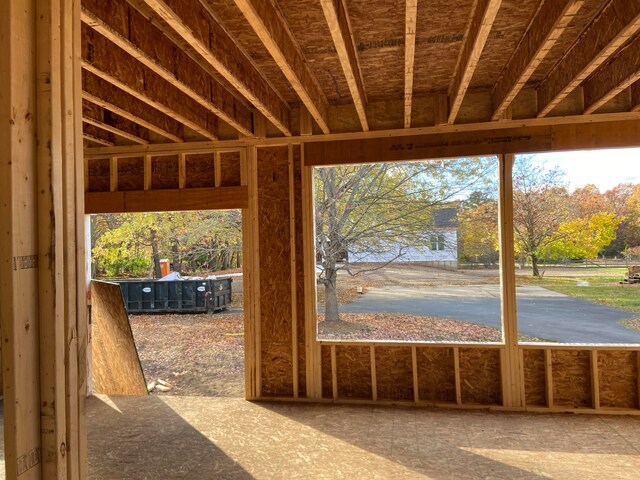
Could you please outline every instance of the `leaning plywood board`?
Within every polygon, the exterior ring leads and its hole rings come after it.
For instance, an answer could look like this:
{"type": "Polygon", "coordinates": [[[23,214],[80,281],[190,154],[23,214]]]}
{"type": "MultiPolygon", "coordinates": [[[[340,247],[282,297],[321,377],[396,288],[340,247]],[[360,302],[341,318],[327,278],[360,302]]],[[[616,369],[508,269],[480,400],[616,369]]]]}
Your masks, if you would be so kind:
{"type": "Polygon", "coordinates": [[[147,389],[145,380],[119,285],[112,283],[93,281],[91,285],[92,311],[92,369],[94,390],[97,394],[147,395],[147,389]]]}

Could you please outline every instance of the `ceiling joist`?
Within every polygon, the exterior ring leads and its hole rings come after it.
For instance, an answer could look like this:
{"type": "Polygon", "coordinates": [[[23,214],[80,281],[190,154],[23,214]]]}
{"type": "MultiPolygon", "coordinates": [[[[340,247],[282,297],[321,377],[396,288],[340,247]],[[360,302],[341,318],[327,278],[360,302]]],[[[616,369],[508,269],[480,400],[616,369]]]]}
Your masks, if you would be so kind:
{"type": "Polygon", "coordinates": [[[366,100],[358,58],[356,49],[346,7],[343,0],[320,0],[331,35],[358,115],[363,131],[368,131],[369,127],[365,112],[366,100]]]}
{"type": "Polygon", "coordinates": [[[115,142],[112,141],[109,133],[94,126],[83,122],[83,138],[89,141],[102,146],[111,147],[115,146],[115,142]]]}
{"type": "Polygon", "coordinates": [[[121,90],[99,77],[87,71],[82,71],[83,99],[102,107],[143,127],[173,142],[180,143],[184,141],[183,126],[173,118],[157,110],[135,97],[121,90]]]}
{"type": "Polygon", "coordinates": [[[640,30],[640,2],[625,0],[612,0],[586,31],[541,83],[538,89],[539,117],[546,116],[570,93],[611,57],[614,53],[636,33],[640,30]]]}
{"type": "Polygon", "coordinates": [[[596,71],[583,86],[585,109],[585,114],[589,114],[593,113],[624,90],[640,80],[640,36],[631,43],[612,60],[608,63],[596,71]]]}
{"type": "Polygon", "coordinates": [[[307,66],[306,61],[283,17],[271,1],[249,0],[235,0],[235,3],[272,57],[324,134],[330,133],[327,116],[327,99],[307,66]]]}
{"type": "Polygon", "coordinates": [[[411,128],[413,88],[415,52],[417,13],[417,0],[406,0],[405,9],[405,70],[404,93],[404,128],[411,128]]]}
{"type": "Polygon", "coordinates": [[[235,42],[218,22],[198,0],[142,0],[182,38],[257,109],[285,135],[290,136],[290,108],[235,42]]]}
{"type": "Polygon", "coordinates": [[[142,64],[136,61],[123,50],[112,43],[100,34],[83,25],[82,30],[83,41],[82,68],[102,78],[115,86],[140,99],[151,106],[172,117],[206,138],[217,140],[217,117],[198,103],[142,64]]]}
{"type": "Polygon", "coordinates": [[[210,111],[244,135],[251,135],[252,123],[252,112],[206,72],[184,52],[170,40],[156,27],[148,22],[144,16],[129,6],[122,0],[83,0],[81,15],[82,21],[168,82],[210,111]],[[114,15],[114,11],[118,11],[119,15],[114,15]]]}
{"type": "Polygon", "coordinates": [[[144,145],[150,143],[148,139],[143,137],[144,133],[148,136],[148,132],[141,132],[141,127],[125,118],[120,117],[106,110],[102,107],[85,100],[83,103],[83,122],[105,130],[134,143],[144,145]]]}
{"type": "Polygon", "coordinates": [[[449,89],[450,109],[448,123],[453,124],[457,118],[462,102],[471,82],[472,78],[502,2],[502,0],[477,0],[473,11],[457,65],[456,71],[449,89]]]}
{"type": "Polygon", "coordinates": [[[492,91],[494,110],[492,120],[500,120],[504,113],[547,55],[583,5],[586,0],[548,0],[543,3],[533,19],[529,28],[520,42],[492,91]]]}

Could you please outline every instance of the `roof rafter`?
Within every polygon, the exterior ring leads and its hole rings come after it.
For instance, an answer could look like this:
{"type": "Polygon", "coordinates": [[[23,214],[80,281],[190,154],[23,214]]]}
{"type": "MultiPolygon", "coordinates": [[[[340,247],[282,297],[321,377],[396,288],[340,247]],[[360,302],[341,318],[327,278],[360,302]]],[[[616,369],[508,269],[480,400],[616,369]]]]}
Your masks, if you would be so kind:
{"type": "Polygon", "coordinates": [[[149,7],[252,104],[258,110],[285,135],[290,136],[290,110],[288,105],[227,33],[219,23],[198,0],[143,0],[149,7]]]}
{"type": "Polygon", "coordinates": [[[234,0],[236,4],[273,58],[313,118],[324,133],[330,133],[327,116],[327,100],[313,75],[307,66],[306,61],[285,20],[271,0],[234,0]]]}
{"type": "Polygon", "coordinates": [[[448,123],[453,124],[456,119],[472,78],[502,2],[502,0],[477,0],[473,11],[457,65],[456,72],[449,87],[450,109],[448,123]]]}
{"type": "Polygon", "coordinates": [[[366,100],[358,58],[346,6],[343,0],[320,0],[331,35],[359,118],[363,131],[368,131],[369,129],[365,108],[366,104],[366,100]]]}
{"type": "Polygon", "coordinates": [[[411,128],[412,105],[415,53],[416,33],[417,11],[417,6],[418,0],[406,0],[405,7],[405,71],[404,94],[404,128],[411,128]]]}
{"type": "Polygon", "coordinates": [[[624,90],[640,80],[640,37],[638,37],[620,52],[616,57],[596,71],[583,86],[585,109],[584,113],[589,114],[593,113],[624,90]]]}
{"type": "Polygon", "coordinates": [[[503,115],[505,111],[533,74],[583,5],[586,0],[547,0],[542,5],[535,16],[492,91],[494,110],[492,120],[499,120],[503,115]]]}
{"type": "Polygon", "coordinates": [[[160,76],[244,135],[251,135],[252,121],[252,112],[246,107],[215,79],[206,72],[194,61],[142,15],[122,0],[83,0],[81,18],[83,22],[115,44],[160,76]],[[113,11],[118,11],[117,17],[113,11]]]}
{"type": "Polygon", "coordinates": [[[82,61],[82,68],[102,78],[108,82],[141,100],[160,111],[174,118],[201,135],[212,140],[217,140],[217,117],[208,110],[155,73],[97,32],[93,31],[88,26],[83,24],[82,29],[83,42],[82,61]]]}
{"type": "Polygon", "coordinates": [[[548,115],[561,101],[613,55],[621,46],[640,30],[640,2],[625,0],[611,0],[601,13],[542,82],[538,88],[539,118],[548,115]]]}
{"type": "Polygon", "coordinates": [[[126,119],[119,118],[117,124],[113,120],[113,115],[102,107],[85,100],[83,103],[83,122],[105,130],[135,143],[144,145],[150,143],[148,139],[142,138],[139,131],[140,126],[126,119]]]}
{"type": "Polygon", "coordinates": [[[174,119],[148,105],[137,98],[121,90],[99,77],[87,71],[83,71],[83,89],[82,98],[92,103],[108,110],[174,142],[180,143],[184,141],[182,125],[174,119]]]}

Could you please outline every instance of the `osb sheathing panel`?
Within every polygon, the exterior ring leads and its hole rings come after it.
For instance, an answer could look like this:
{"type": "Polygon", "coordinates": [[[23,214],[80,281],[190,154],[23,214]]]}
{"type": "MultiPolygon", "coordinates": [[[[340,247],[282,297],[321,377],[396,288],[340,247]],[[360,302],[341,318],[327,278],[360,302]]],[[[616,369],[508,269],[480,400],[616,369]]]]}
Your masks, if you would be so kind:
{"type": "Polygon", "coordinates": [[[146,384],[120,288],[119,284],[92,281],[91,290],[92,309],[91,313],[92,329],[92,380],[94,392],[112,395],[147,395],[146,384]]]}
{"type": "Polygon", "coordinates": [[[330,346],[321,346],[321,373],[322,395],[323,398],[333,398],[332,381],[332,377],[331,354],[330,346]]]}
{"type": "Polygon", "coordinates": [[[525,31],[540,3],[540,0],[502,0],[502,2],[471,82],[471,87],[493,87],[502,71],[525,31]]]}
{"type": "Polygon", "coordinates": [[[153,190],[164,189],[175,189],[179,187],[179,159],[177,155],[172,156],[152,157],[151,162],[152,175],[151,176],[151,186],[153,190]]]}
{"type": "Polygon", "coordinates": [[[118,191],[143,190],[144,188],[144,157],[137,157],[133,158],[118,158],[118,191]]]}
{"type": "Polygon", "coordinates": [[[444,402],[456,402],[455,375],[453,348],[417,348],[416,355],[417,355],[418,375],[419,397],[420,401],[444,402]]]}
{"type": "Polygon", "coordinates": [[[240,175],[240,152],[225,152],[220,154],[221,170],[221,186],[239,186],[241,182],[240,175]]]}
{"type": "Polygon", "coordinates": [[[215,185],[214,170],[214,153],[207,153],[205,154],[199,154],[187,155],[185,158],[185,165],[186,179],[185,184],[186,188],[199,188],[212,187],[215,185]]]}
{"type": "Polygon", "coordinates": [[[453,6],[451,0],[431,0],[427,2],[418,2],[418,7],[416,25],[416,40],[414,70],[414,95],[433,92],[446,92],[453,76],[465,31],[469,20],[473,0],[460,0],[453,6]]]}
{"type": "Polygon", "coordinates": [[[574,43],[591,23],[609,0],[586,0],[581,8],[573,18],[549,53],[541,63],[532,76],[530,82],[537,84],[542,81],[545,77],[562,57],[566,54],[574,43]]]}
{"type": "Polygon", "coordinates": [[[604,408],[608,407],[625,408],[640,408],[638,396],[638,359],[639,353],[632,351],[598,351],[598,373],[600,398],[600,406],[604,408]]]}
{"type": "Polygon", "coordinates": [[[347,3],[353,34],[356,42],[357,52],[363,79],[363,86],[368,99],[395,97],[404,92],[405,0],[352,0],[347,3]]]}
{"type": "Polygon", "coordinates": [[[279,0],[278,4],[294,36],[300,45],[307,60],[307,64],[330,102],[337,103],[344,103],[352,101],[350,92],[321,6],[317,0],[279,0]]]}
{"type": "Polygon", "coordinates": [[[571,351],[554,350],[552,354],[553,388],[553,400],[554,406],[558,406],[578,408],[583,407],[587,408],[592,407],[590,355],[590,351],[569,350],[571,351]]]}
{"type": "Polygon", "coordinates": [[[110,189],[110,159],[107,158],[103,159],[88,159],[88,180],[87,191],[92,192],[108,192],[110,189]]]}
{"type": "Polygon", "coordinates": [[[260,269],[260,326],[262,354],[262,396],[290,396],[293,392],[292,344],[292,306],[290,261],[291,257],[289,203],[289,172],[288,147],[258,148],[257,164],[259,249],[260,269]]]}
{"type": "Polygon", "coordinates": [[[403,400],[410,401],[414,399],[413,380],[412,357],[410,346],[403,347],[375,347],[376,370],[377,386],[377,394],[379,400],[403,400]]]}
{"type": "Polygon", "coordinates": [[[112,133],[103,129],[87,123],[83,123],[83,133],[87,134],[89,137],[108,142],[107,145],[112,144],[114,145],[119,144],[130,144],[131,142],[127,140],[122,141],[112,133]]]}
{"type": "Polygon", "coordinates": [[[302,205],[302,169],[301,146],[295,145],[293,149],[294,172],[295,224],[296,280],[296,302],[297,324],[298,350],[298,368],[299,396],[306,396],[306,378],[305,333],[305,296],[304,273],[303,238],[302,205]]]}
{"type": "Polygon", "coordinates": [[[500,353],[498,349],[464,348],[460,348],[459,352],[460,356],[460,375],[462,402],[467,403],[494,405],[498,405],[502,404],[501,386],[501,374],[500,353]]]}
{"type": "Polygon", "coordinates": [[[545,362],[544,360],[545,354],[544,350],[533,349],[529,350],[524,349],[523,354],[524,382],[525,394],[525,401],[526,405],[542,406],[546,406],[546,387],[545,362]]]}
{"type": "Polygon", "coordinates": [[[372,394],[370,352],[369,346],[336,346],[337,382],[339,398],[356,399],[372,399],[372,394]]]}

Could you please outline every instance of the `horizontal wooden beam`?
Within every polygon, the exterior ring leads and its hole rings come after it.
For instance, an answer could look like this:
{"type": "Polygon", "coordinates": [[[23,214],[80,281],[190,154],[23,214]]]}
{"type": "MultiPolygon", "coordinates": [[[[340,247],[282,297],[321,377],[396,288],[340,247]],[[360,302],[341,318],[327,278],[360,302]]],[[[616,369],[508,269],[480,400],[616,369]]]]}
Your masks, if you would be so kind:
{"type": "Polygon", "coordinates": [[[329,133],[329,129],[327,117],[327,100],[315,78],[309,69],[302,53],[285,20],[271,1],[259,0],[235,0],[236,4],[273,58],[313,118],[324,133],[329,133]]]}
{"type": "Polygon", "coordinates": [[[496,128],[492,130],[449,133],[438,133],[397,138],[383,138],[363,140],[347,140],[330,142],[310,143],[305,145],[305,165],[320,166],[445,158],[479,155],[488,155],[609,148],[630,147],[640,146],[640,117],[638,120],[562,125],[534,126],[515,128],[496,128]]]}
{"type": "Polygon", "coordinates": [[[585,114],[589,114],[593,113],[623,91],[635,83],[640,79],[640,37],[637,37],[634,41],[627,46],[608,63],[596,71],[585,83],[583,87],[585,108],[585,114]]]}
{"type": "Polygon", "coordinates": [[[492,120],[497,120],[501,118],[506,110],[533,74],[583,5],[586,0],[549,0],[544,2],[538,11],[529,28],[521,40],[495,86],[492,91],[494,110],[492,120]]]}
{"type": "Polygon", "coordinates": [[[290,124],[290,110],[288,105],[274,89],[251,61],[237,45],[235,40],[230,37],[225,30],[198,0],[143,0],[147,5],[235,88],[256,108],[285,135],[291,135],[290,124]]]}
{"type": "Polygon", "coordinates": [[[217,139],[217,117],[211,112],[175,87],[100,34],[83,24],[82,29],[82,68],[90,72],[178,121],[203,136],[213,140],[217,139]]]}
{"type": "Polygon", "coordinates": [[[636,33],[640,30],[640,2],[625,0],[612,0],[586,31],[541,83],[538,89],[539,117],[546,116],[568,95],[604,63],[625,43],[636,33]]]}
{"type": "Polygon", "coordinates": [[[138,144],[150,144],[148,138],[141,138],[141,127],[133,122],[123,118],[118,118],[113,114],[102,107],[85,100],[83,103],[83,122],[98,128],[105,130],[125,139],[138,144]],[[114,121],[115,116],[118,121],[116,125],[114,121]]]}
{"type": "Polygon", "coordinates": [[[361,73],[351,27],[346,6],[343,0],[320,0],[330,32],[354,103],[362,128],[365,132],[369,130],[368,122],[366,116],[366,100],[361,73]]]}
{"type": "Polygon", "coordinates": [[[194,188],[133,191],[99,192],[85,192],[85,214],[110,213],[149,212],[164,211],[183,211],[225,209],[243,209],[248,207],[248,191],[246,186],[194,188]]]}
{"type": "Polygon", "coordinates": [[[448,121],[451,125],[455,122],[464,98],[472,79],[501,4],[503,0],[476,0],[475,6],[461,51],[456,70],[449,89],[450,107],[448,121]]]}
{"type": "Polygon", "coordinates": [[[174,119],[148,105],[137,98],[123,91],[97,76],[87,71],[82,71],[83,90],[82,95],[83,99],[110,111],[174,142],[184,142],[183,126],[174,119]]]}
{"type": "Polygon", "coordinates": [[[123,0],[84,0],[82,6],[82,21],[181,91],[244,135],[252,135],[252,112],[216,80],[212,77],[141,14],[131,7],[123,0]]]}
{"type": "MultiPolygon", "coordinates": [[[[402,142],[405,137],[418,136],[429,136],[436,139],[438,135],[459,135],[461,140],[475,134],[493,133],[496,129],[496,122],[475,123],[450,125],[446,124],[428,127],[348,133],[339,133],[327,135],[305,135],[294,137],[283,137],[259,139],[251,138],[213,142],[186,142],[182,144],[163,144],[132,146],[123,146],[108,148],[87,148],[84,152],[85,158],[136,157],[144,155],[173,155],[181,153],[191,154],[218,151],[235,151],[240,148],[251,146],[261,147],[333,142],[347,140],[397,139],[402,142]]],[[[561,117],[551,117],[521,120],[505,120],[500,122],[500,132],[507,133],[517,130],[526,131],[549,127],[572,127],[581,128],[581,125],[614,124],[621,122],[640,122],[640,112],[621,112],[619,113],[608,113],[588,116],[580,115],[561,117]]],[[[615,134],[609,147],[598,148],[611,148],[628,146],[628,139],[616,146],[615,134]]],[[[582,147],[578,144],[575,149],[586,148],[593,148],[594,141],[590,140],[582,147]]],[[[501,138],[486,136],[497,141],[501,138]]]]}

